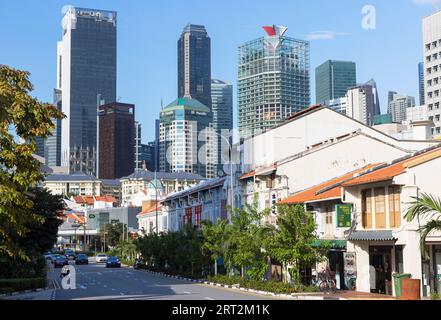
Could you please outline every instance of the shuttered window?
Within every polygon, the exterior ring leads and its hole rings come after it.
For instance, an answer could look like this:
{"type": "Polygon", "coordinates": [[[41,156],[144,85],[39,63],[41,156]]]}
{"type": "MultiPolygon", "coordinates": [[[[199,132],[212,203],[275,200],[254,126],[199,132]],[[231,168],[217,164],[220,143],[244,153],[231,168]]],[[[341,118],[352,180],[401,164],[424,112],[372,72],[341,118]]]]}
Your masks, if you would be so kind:
{"type": "Polygon", "coordinates": [[[372,227],[372,193],[370,189],[362,191],[362,222],[363,228],[367,229],[371,229],[372,227]]]}
{"type": "Polygon", "coordinates": [[[386,214],[385,193],[385,189],[386,188],[382,187],[380,188],[376,188],[374,192],[375,192],[375,214],[376,228],[378,229],[382,229],[386,228],[386,214]]]}
{"type": "Polygon", "coordinates": [[[397,186],[391,186],[388,188],[389,202],[389,219],[390,227],[393,228],[399,228],[401,225],[401,208],[400,199],[401,187],[397,186]]]}

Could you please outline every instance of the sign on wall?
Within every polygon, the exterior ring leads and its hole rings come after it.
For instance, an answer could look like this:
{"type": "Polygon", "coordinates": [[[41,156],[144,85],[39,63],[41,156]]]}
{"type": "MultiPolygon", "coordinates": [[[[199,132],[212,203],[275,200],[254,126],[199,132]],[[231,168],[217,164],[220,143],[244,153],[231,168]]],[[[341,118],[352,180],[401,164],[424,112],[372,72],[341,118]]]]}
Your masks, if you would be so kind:
{"type": "Polygon", "coordinates": [[[343,204],[339,205],[336,205],[337,221],[337,227],[340,228],[347,228],[351,227],[351,221],[352,205],[348,204],[343,204]]]}

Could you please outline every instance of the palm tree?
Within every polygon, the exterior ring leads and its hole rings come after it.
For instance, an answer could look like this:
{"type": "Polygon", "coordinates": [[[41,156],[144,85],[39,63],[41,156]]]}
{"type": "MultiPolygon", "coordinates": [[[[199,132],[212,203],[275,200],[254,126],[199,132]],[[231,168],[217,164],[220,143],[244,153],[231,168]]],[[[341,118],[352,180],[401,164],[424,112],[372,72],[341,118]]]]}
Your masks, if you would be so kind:
{"type": "Polygon", "coordinates": [[[420,198],[414,197],[413,198],[415,201],[411,203],[409,208],[405,216],[408,222],[410,222],[416,219],[421,222],[426,223],[420,227],[418,231],[420,232],[420,239],[421,251],[424,252],[425,245],[427,237],[434,231],[441,231],[441,199],[431,195],[423,193],[420,198]]]}

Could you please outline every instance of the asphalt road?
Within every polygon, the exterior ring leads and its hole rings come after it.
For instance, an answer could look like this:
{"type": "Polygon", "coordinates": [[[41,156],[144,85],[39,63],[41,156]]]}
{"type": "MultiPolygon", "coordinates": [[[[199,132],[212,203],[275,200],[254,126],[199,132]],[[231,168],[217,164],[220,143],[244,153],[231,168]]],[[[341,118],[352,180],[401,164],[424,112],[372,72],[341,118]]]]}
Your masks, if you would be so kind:
{"type": "Polygon", "coordinates": [[[97,264],[92,261],[87,265],[75,266],[76,272],[76,289],[66,290],[61,288],[61,279],[60,277],[61,269],[56,269],[48,273],[48,278],[56,281],[55,286],[58,288],[52,292],[51,299],[56,300],[240,300],[244,301],[249,300],[267,300],[269,297],[246,293],[238,292],[234,290],[220,287],[214,287],[202,284],[171,278],[157,276],[147,272],[130,268],[105,268],[105,264],[97,264]]]}

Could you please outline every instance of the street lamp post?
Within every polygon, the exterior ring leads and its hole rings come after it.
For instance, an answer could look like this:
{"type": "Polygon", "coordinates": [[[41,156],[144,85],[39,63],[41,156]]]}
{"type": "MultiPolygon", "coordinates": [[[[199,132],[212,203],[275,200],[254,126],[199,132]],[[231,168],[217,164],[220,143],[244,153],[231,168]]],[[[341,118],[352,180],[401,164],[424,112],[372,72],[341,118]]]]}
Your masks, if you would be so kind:
{"type": "Polygon", "coordinates": [[[224,136],[220,134],[215,131],[212,131],[212,132],[226,141],[228,145],[229,149],[229,153],[230,179],[230,203],[232,210],[233,213],[235,208],[234,200],[233,181],[233,164],[232,155],[233,153],[232,146],[229,140],[224,136]]]}
{"type": "Polygon", "coordinates": [[[76,223],[74,224],[72,224],[72,228],[74,228],[74,245],[75,243],[74,251],[76,252],[77,245],[76,241],[77,241],[76,237],[76,233],[77,229],[82,225],[76,223]]]}
{"type": "Polygon", "coordinates": [[[153,182],[151,181],[146,185],[152,184],[155,190],[155,197],[156,219],[156,234],[159,234],[158,219],[158,196],[157,179],[157,174],[156,169],[154,173],[154,178],[155,184],[151,183],[153,182]]]}

